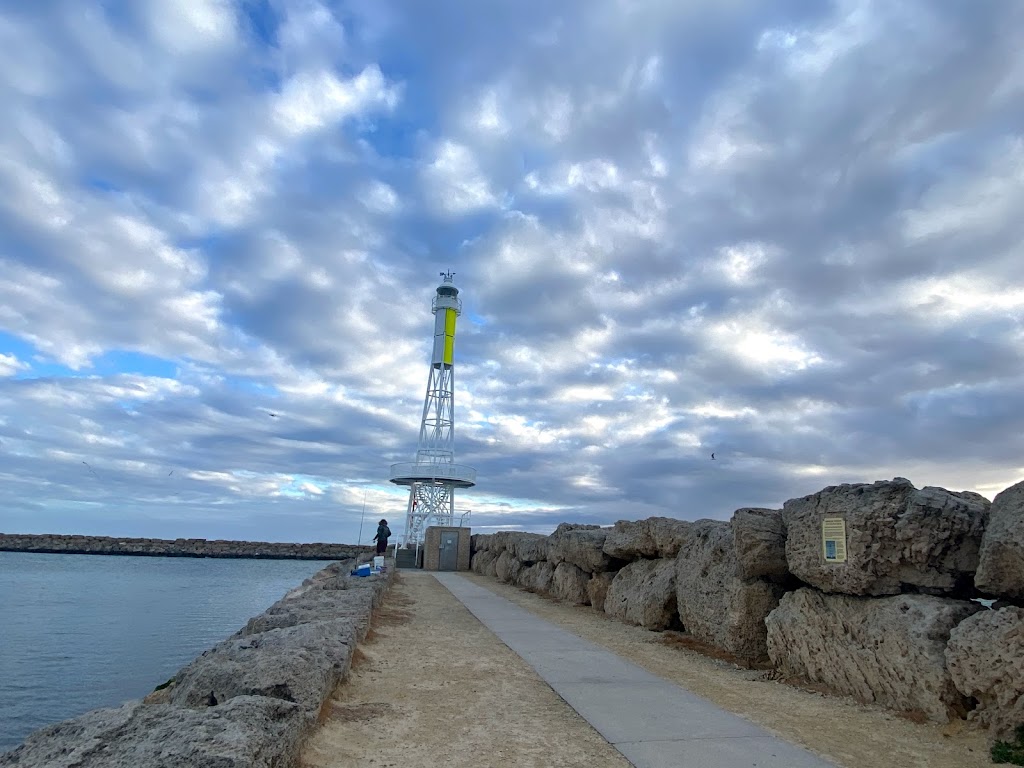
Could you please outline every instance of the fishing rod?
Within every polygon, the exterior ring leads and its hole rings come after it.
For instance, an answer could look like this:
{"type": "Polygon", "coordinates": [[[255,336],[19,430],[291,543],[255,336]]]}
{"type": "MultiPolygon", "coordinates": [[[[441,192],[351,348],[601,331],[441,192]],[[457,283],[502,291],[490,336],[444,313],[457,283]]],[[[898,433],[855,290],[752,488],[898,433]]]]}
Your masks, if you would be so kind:
{"type": "Polygon", "coordinates": [[[368,489],[364,489],[364,496],[361,515],[359,533],[357,540],[357,546],[361,544],[361,537],[363,526],[363,520],[365,515],[366,497],[368,489]]]}

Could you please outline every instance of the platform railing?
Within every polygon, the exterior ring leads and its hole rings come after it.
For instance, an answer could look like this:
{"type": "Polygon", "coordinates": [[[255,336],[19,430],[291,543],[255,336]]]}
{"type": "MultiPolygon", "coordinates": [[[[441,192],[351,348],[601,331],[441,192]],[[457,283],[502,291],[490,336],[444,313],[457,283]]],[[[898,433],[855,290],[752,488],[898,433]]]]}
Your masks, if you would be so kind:
{"type": "Polygon", "coordinates": [[[440,462],[436,463],[416,462],[404,462],[391,465],[390,472],[391,480],[401,479],[434,480],[453,480],[461,482],[475,483],[476,477],[476,470],[470,466],[440,462]]]}

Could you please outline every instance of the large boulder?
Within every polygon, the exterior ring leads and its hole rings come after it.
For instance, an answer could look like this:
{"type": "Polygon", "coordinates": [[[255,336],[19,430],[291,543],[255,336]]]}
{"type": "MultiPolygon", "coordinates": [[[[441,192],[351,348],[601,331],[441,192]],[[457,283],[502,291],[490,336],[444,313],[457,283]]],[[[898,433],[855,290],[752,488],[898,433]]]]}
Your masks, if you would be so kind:
{"type": "Polygon", "coordinates": [[[590,604],[596,611],[604,611],[606,597],[611,584],[614,579],[616,574],[607,572],[602,572],[592,576],[587,585],[587,592],[590,604]]]}
{"type": "Polygon", "coordinates": [[[207,651],[179,671],[173,680],[170,698],[172,704],[194,708],[220,705],[238,696],[260,696],[283,699],[300,705],[311,721],[315,720],[324,701],[347,673],[358,632],[350,620],[339,619],[311,622],[240,637],[231,637],[207,651]]]}
{"type": "Polygon", "coordinates": [[[490,541],[487,549],[497,556],[506,551],[509,551],[514,544],[515,539],[519,532],[511,531],[500,531],[490,535],[490,541]]]}
{"type": "Polygon", "coordinates": [[[990,501],[972,492],[956,493],[932,486],[917,490],[908,480],[897,478],[891,481],[829,487],[815,494],[785,502],[783,512],[787,532],[786,557],[790,572],[801,580],[825,592],[858,595],[897,595],[907,587],[932,594],[969,592],[978,562],[979,545],[988,520],[990,501]],[[845,521],[846,539],[846,562],[828,562],[823,551],[823,522],[828,517],[845,521]]]}
{"type": "Polygon", "coordinates": [[[758,508],[742,508],[735,511],[731,521],[738,566],[738,575],[744,579],[764,578],[775,581],[785,581],[789,575],[786,553],[786,531],[781,510],[758,508]]]}
{"type": "Polygon", "coordinates": [[[696,639],[726,651],[745,661],[755,661],[766,657],[767,651],[764,618],[777,606],[783,590],[781,586],[761,580],[745,580],[739,577],[733,536],[730,523],[722,521],[702,520],[693,524],[676,557],[676,589],[678,613],[684,629],[696,639]]]}
{"type": "Polygon", "coordinates": [[[546,561],[542,561],[533,565],[534,572],[532,576],[531,591],[543,594],[549,594],[552,590],[555,568],[552,564],[546,561]]]}
{"type": "Polygon", "coordinates": [[[996,496],[991,508],[989,524],[982,539],[979,565],[975,581],[977,587],[984,592],[1017,600],[1024,599],[1024,481],[1003,491],[996,496]]]}
{"type": "Polygon", "coordinates": [[[607,533],[602,550],[612,558],[624,560],[634,560],[640,558],[672,558],[676,556],[690,524],[685,521],[662,517],[655,517],[636,521],[618,521],[607,533]]]}
{"type": "Polygon", "coordinates": [[[486,549],[477,552],[472,556],[471,563],[471,569],[478,574],[484,574],[488,565],[492,565],[497,558],[493,553],[486,549]]]}
{"type": "Polygon", "coordinates": [[[274,768],[292,764],[297,754],[300,740],[308,727],[308,721],[299,705],[276,698],[242,696],[217,707],[198,710],[165,704],[148,706],[133,701],[116,709],[95,710],[79,717],[37,731],[15,750],[0,755],[0,766],[23,768],[207,768],[274,768]]]}
{"type": "Polygon", "coordinates": [[[369,620],[375,601],[374,591],[369,589],[349,589],[345,590],[320,590],[310,591],[293,598],[280,600],[263,613],[249,620],[243,629],[239,630],[235,636],[242,637],[329,619],[347,619],[357,627],[359,639],[364,636],[369,627],[369,620]]]}
{"type": "Polygon", "coordinates": [[[481,574],[486,577],[497,578],[497,570],[496,568],[499,556],[489,549],[487,553],[491,557],[482,563],[482,567],[481,574]]]}
{"type": "Polygon", "coordinates": [[[486,551],[489,549],[490,544],[491,534],[473,534],[471,537],[471,551],[474,553],[486,551]]]}
{"type": "Polygon", "coordinates": [[[1016,727],[1024,724],[1024,608],[1008,607],[1003,609],[979,611],[952,630],[945,654],[946,661],[954,684],[961,693],[977,700],[979,720],[989,726],[992,739],[1013,741],[1016,727]]]}
{"type": "Polygon", "coordinates": [[[562,524],[548,537],[548,546],[547,559],[555,565],[562,563],[569,563],[591,574],[609,570],[613,559],[602,551],[608,531],[597,526],[562,524]]]}
{"type": "Polygon", "coordinates": [[[780,673],[824,685],[837,693],[849,695],[864,703],[877,703],[902,712],[919,713],[938,723],[966,715],[970,704],[954,684],[945,661],[944,651],[952,629],[982,606],[976,603],[918,594],[876,598],[830,595],[806,588],[785,594],[779,606],[767,617],[768,653],[780,673]]]}
{"type": "Polygon", "coordinates": [[[639,560],[624,566],[614,577],[604,601],[604,610],[609,616],[653,630],[664,630],[673,625],[677,618],[676,606],[675,561],[671,559],[639,560]]]}
{"type": "Polygon", "coordinates": [[[550,593],[559,599],[579,605],[585,605],[589,603],[589,597],[587,586],[590,579],[590,575],[578,567],[568,562],[562,562],[555,567],[552,579],[550,593]]]}
{"type": "Polygon", "coordinates": [[[545,575],[545,569],[540,566],[547,565],[547,583],[550,584],[550,575],[554,570],[548,563],[534,563],[529,565],[523,565],[516,576],[514,584],[523,589],[532,592],[537,592],[538,579],[543,579],[545,575]]]}
{"type": "Polygon", "coordinates": [[[518,559],[525,564],[533,564],[547,559],[548,545],[547,536],[541,534],[523,533],[516,538],[511,549],[518,559]]]}
{"type": "Polygon", "coordinates": [[[502,550],[494,564],[495,575],[498,580],[505,583],[514,583],[523,564],[508,550],[502,550]]]}
{"type": "Polygon", "coordinates": [[[535,576],[536,568],[536,564],[526,565],[520,564],[521,566],[517,573],[513,582],[514,585],[531,592],[535,576]]]}

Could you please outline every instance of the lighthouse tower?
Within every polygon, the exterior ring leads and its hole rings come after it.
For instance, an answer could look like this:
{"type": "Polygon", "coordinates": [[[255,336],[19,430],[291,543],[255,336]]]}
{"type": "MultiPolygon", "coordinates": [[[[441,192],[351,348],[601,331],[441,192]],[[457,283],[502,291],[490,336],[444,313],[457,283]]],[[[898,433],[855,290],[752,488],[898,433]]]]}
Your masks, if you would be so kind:
{"type": "Polygon", "coordinates": [[[418,448],[414,462],[391,465],[390,482],[409,487],[404,542],[419,544],[428,525],[455,526],[455,488],[471,488],[475,483],[476,469],[455,463],[454,444],[454,370],[453,354],[456,319],[461,313],[462,303],[458,296],[459,290],[453,283],[453,272],[441,273],[442,281],[432,302],[432,311],[435,317],[433,347],[420,428],[418,448]]]}

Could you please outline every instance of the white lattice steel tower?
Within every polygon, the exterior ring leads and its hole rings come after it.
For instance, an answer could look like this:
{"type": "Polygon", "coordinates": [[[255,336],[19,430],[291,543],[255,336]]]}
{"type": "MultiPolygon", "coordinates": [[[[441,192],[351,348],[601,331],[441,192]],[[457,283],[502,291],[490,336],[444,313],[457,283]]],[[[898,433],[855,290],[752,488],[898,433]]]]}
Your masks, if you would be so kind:
{"type": "Polygon", "coordinates": [[[427,384],[415,462],[391,465],[391,483],[410,487],[404,538],[406,543],[420,543],[427,525],[455,525],[455,488],[471,488],[475,483],[476,469],[454,463],[454,367],[453,356],[456,319],[461,313],[462,301],[458,298],[459,290],[453,283],[453,272],[441,273],[442,279],[432,303],[432,311],[435,317],[433,349],[427,384]]]}

